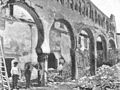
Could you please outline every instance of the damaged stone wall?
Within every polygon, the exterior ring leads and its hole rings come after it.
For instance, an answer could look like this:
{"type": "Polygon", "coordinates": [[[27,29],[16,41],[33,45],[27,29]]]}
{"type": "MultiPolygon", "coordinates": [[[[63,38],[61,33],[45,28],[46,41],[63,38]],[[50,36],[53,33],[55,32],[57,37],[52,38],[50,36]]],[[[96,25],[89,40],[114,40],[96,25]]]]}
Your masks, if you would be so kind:
{"type": "Polygon", "coordinates": [[[76,56],[77,64],[76,62],[77,66],[78,70],[77,68],[78,73],[78,76],[77,77],[89,76],[90,74],[90,61],[89,50],[87,50],[81,51],[79,48],[76,52],[76,56]]]}
{"type": "MultiPolygon", "coordinates": [[[[59,63],[59,58],[63,57],[65,61],[65,64],[63,70],[63,77],[68,78],[66,77],[71,77],[71,56],[70,55],[71,43],[69,34],[67,34],[68,32],[67,30],[66,33],[61,32],[64,30],[58,30],[54,28],[53,27],[50,31],[50,50],[54,53],[55,53],[55,56],[58,62],[59,63]],[[56,54],[58,52],[59,54],[60,55],[56,54]]],[[[58,67],[59,65],[58,63],[58,67]]]]}
{"type": "Polygon", "coordinates": [[[37,63],[37,57],[36,53],[35,48],[37,44],[37,31],[36,26],[33,26],[31,29],[30,26],[28,24],[16,22],[12,24],[9,24],[9,22],[6,22],[6,30],[4,32],[4,36],[3,34],[4,40],[4,47],[6,51],[14,52],[20,56],[19,59],[21,59],[20,61],[25,63],[26,62],[30,62],[37,63]]]}
{"type": "Polygon", "coordinates": [[[71,63],[71,58],[70,54],[71,44],[70,36],[68,32],[67,28],[65,28],[64,29],[65,25],[63,25],[63,29],[62,29],[58,26],[57,28],[59,29],[54,28],[56,27],[52,28],[51,27],[50,34],[50,48],[52,52],[60,52],[62,56],[65,60],[67,63],[71,63]]]}
{"type": "Polygon", "coordinates": [[[50,48],[52,52],[56,51],[60,51],[61,48],[60,47],[61,33],[58,32],[54,30],[51,30],[50,33],[50,48]]]}
{"type": "Polygon", "coordinates": [[[71,45],[70,36],[63,34],[61,34],[61,53],[65,60],[68,64],[71,63],[71,58],[70,53],[71,45]]]}
{"type": "MultiPolygon", "coordinates": [[[[56,54],[55,55],[57,59],[62,55],[68,64],[67,66],[69,67],[68,71],[68,74],[71,68],[71,60],[70,51],[71,47],[70,34],[69,35],[68,31],[61,31],[63,32],[62,34],[60,30],[56,31],[52,30],[51,27],[55,19],[63,19],[69,22],[69,23],[73,29],[73,32],[76,34],[72,36],[75,37],[76,37],[77,31],[80,31],[82,27],[92,29],[94,33],[92,34],[96,34],[100,32],[105,35],[108,36],[107,33],[110,29],[112,27],[114,31],[116,26],[110,26],[111,22],[109,22],[109,18],[107,17],[97,8],[90,2],[88,3],[91,5],[87,5],[87,0],[84,2],[81,0],[74,1],[70,3],[65,0],[67,4],[66,4],[63,2],[61,3],[62,0],[25,0],[24,4],[25,3],[27,3],[30,7],[34,8],[34,11],[38,14],[40,21],[41,19],[43,24],[44,30],[44,41],[41,47],[43,48],[44,53],[48,53],[52,52],[56,54]],[[80,24],[78,29],[76,26],[76,24],[80,24]],[[78,4],[79,7],[74,7],[78,4]],[[77,3],[77,1],[80,1],[80,3],[77,3]],[[82,4],[82,7],[79,5],[82,4]],[[100,15],[99,16],[99,17],[96,16],[100,15]],[[104,21],[107,20],[106,22],[104,21]],[[94,15],[95,13],[95,17],[94,15]]],[[[20,53],[22,56],[24,51],[26,55],[25,55],[19,59],[21,59],[21,61],[31,61],[31,56],[33,57],[32,60],[33,61],[36,63],[37,57],[36,58],[35,48],[37,40],[37,31],[35,26],[32,27],[33,30],[32,39],[30,39],[31,37],[30,27],[27,25],[21,23],[17,24],[13,23],[14,24],[10,24],[9,27],[5,26],[9,29],[7,30],[5,28],[5,32],[9,31],[11,34],[9,37],[13,37],[12,43],[13,49],[13,51],[17,50],[17,53],[21,52],[20,53]],[[31,54],[30,55],[31,49],[33,53],[31,54]],[[17,32],[14,32],[14,30],[17,30],[17,32]],[[13,31],[13,35],[11,32],[11,31],[13,31]],[[24,35],[25,33],[25,37],[23,37],[24,35]],[[31,41],[35,41],[31,43],[31,41]],[[26,54],[26,52],[28,53],[30,54],[26,54]],[[15,37],[13,36],[16,35],[15,37]],[[24,49],[25,47],[25,51],[24,49]]],[[[83,54],[83,58],[79,53],[75,61],[79,61],[78,66],[77,68],[82,67],[83,69],[79,71],[82,73],[85,70],[84,65],[88,63],[89,58],[86,54],[82,53],[83,54]],[[83,61],[86,60],[85,62],[83,61]]],[[[19,17],[25,19],[26,19],[27,17],[28,21],[32,21],[32,19],[25,16],[24,17],[24,13],[21,14],[18,9],[15,12],[16,15],[18,13],[17,17],[19,17]]],[[[6,47],[11,47],[9,42],[12,40],[9,38],[7,38],[6,45],[9,45],[6,47]]],[[[106,41],[108,39],[107,37],[106,41]]],[[[83,75],[78,75],[81,76],[83,75]]],[[[18,1],[20,0],[16,0],[18,1]]]]}
{"type": "Polygon", "coordinates": [[[108,53],[108,57],[109,63],[107,63],[111,65],[110,66],[117,64],[116,63],[117,55],[115,50],[113,49],[109,49],[108,53]]]}
{"type": "Polygon", "coordinates": [[[35,49],[37,44],[38,36],[37,28],[35,24],[32,24],[25,22],[20,21],[20,19],[23,19],[29,22],[34,22],[34,21],[30,14],[24,9],[23,8],[16,5],[14,5],[14,11],[13,9],[14,15],[14,17],[12,18],[10,18],[9,13],[9,8],[3,9],[6,11],[5,16],[6,16],[5,23],[5,30],[4,30],[0,33],[1,35],[4,39],[4,48],[6,53],[10,52],[8,53],[12,54],[14,53],[16,54],[12,57],[16,57],[19,56],[20,61],[22,70],[24,68],[24,64],[27,62],[33,62],[31,63],[36,64],[37,62],[37,55],[35,49]]]}

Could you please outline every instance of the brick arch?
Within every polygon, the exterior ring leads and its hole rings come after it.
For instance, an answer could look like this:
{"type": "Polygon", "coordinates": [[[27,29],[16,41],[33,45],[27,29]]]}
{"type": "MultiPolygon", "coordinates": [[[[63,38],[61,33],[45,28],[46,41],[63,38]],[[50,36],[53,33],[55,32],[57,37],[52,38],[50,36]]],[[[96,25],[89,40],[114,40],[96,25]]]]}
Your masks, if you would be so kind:
{"type": "Polygon", "coordinates": [[[38,42],[36,48],[36,50],[37,54],[41,54],[42,52],[41,46],[44,40],[44,31],[42,21],[38,15],[33,8],[29,6],[25,3],[21,2],[14,2],[14,5],[16,5],[26,10],[32,17],[34,21],[38,31],[38,42]]]}
{"type": "MultiPolygon", "coordinates": [[[[90,52],[89,50],[90,54],[89,52],[90,56],[90,71],[91,75],[95,75],[95,66],[96,68],[95,63],[95,45],[94,47],[95,43],[94,34],[92,30],[89,28],[84,28],[86,27],[82,28],[81,27],[81,31],[85,31],[88,35],[90,42],[90,46],[89,44],[90,52]]],[[[81,33],[81,32],[80,31],[80,33],[81,33]]]]}
{"type": "MultiPolygon", "coordinates": [[[[67,20],[63,19],[55,19],[53,25],[54,25],[55,22],[59,22],[64,24],[66,26],[69,33],[70,38],[71,42],[71,48],[70,52],[71,58],[72,62],[71,60],[72,64],[72,68],[71,66],[72,74],[72,79],[75,79],[75,71],[76,73],[75,66],[75,50],[74,52],[75,46],[75,41],[73,29],[71,25],[67,20]]],[[[52,27],[53,27],[54,26],[52,26],[52,27]]]]}

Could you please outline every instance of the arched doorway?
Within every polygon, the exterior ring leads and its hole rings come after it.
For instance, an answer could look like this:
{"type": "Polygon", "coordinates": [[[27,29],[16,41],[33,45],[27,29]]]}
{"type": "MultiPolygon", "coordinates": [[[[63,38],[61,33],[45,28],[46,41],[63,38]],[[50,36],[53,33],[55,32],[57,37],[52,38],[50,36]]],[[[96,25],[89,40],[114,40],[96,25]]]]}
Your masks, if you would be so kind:
{"type": "MultiPolygon", "coordinates": [[[[41,46],[44,40],[44,31],[42,22],[36,12],[30,7],[26,4],[21,2],[14,2],[14,4],[10,4],[10,15],[15,18],[15,22],[22,23],[23,23],[29,26],[31,31],[27,34],[31,34],[31,37],[34,37],[30,39],[32,40],[31,42],[35,40],[33,39],[37,39],[34,41],[36,41],[36,45],[35,46],[37,47],[34,47],[36,53],[38,54],[42,53],[41,46]],[[36,34],[36,38],[35,36],[36,34]]],[[[32,45],[31,48],[32,50],[32,45]]]]}
{"type": "MultiPolygon", "coordinates": [[[[5,37],[6,43],[5,42],[6,49],[12,51],[11,53],[13,52],[20,55],[19,58],[21,62],[19,63],[21,64],[20,67],[23,71],[24,67],[24,64],[27,62],[33,62],[31,63],[35,64],[40,60],[39,55],[42,53],[41,46],[44,40],[44,34],[43,25],[39,17],[35,11],[30,7],[26,4],[21,2],[14,2],[11,4],[10,2],[10,14],[8,11],[8,17],[11,17],[10,20],[6,20],[7,25],[6,23],[5,37]]],[[[17,55],[14,56],[17,57],[17,55]]]]}
{"type": "Polygon", "coordinates": [[[116,58],[117,60],[116,51],[116,47],[115,43],[113,39],[110,39],[109,42],[108,51],[108,55],[109,65],[111,66],[115,64],[116,64],[116,58]]]}
{"type": "Polygon", "coordinates": [[[107,59],[107,48],[106,44],[107,46],[106,41],[104,37],[105,36],[99,35],[97,38],[96,44],[97,42],[97,48],[96,46],[97,50],[97,67],[99,67],[106,63],[107,59]]]}
{"type": "Polygon", "coordinates": [[[82,75],[83,76],[86,74],[94,75],[95,73],[95,59],[94,44],[94,37],[92,31],[88,28],[83,28],[79,34],[78,36],[77,43],[77,47],[79,51],[78,50],[79,54],[78,57],[79,55],[79,57],[77,61],[79,61],[77,63],[78,69],[78,73],[82,74],[78,76],[78,77],[82,75]],[[82,69],[79,68],[80,66],[81,68],[82,69]]]}
{"type": "Polygon", "coordinates": [[[73,33],[71,25],[67,21],[63,19],[58,19],[60,20],[55,20],[55,21],[52,26],[50,32],[50,48],[51,52],[55,54],[58,64],[57,64],[59,67],[59,60],[60,58],[64,58],[66,65],[68,69],[67,71],[67,69],[63,72],[65,72],[67,76],[64,77],[71,77],[71,75],[73,80],[75,77],[75,60],[74,51],[73,51],[75,43],[74,42],[74,33],[73,33]]]}
{"type": "MultiPolygon", "coordinates": [[[[42,53],[41,50],[41,46],[44,40],[44,31],[42,22],[36,12],[30,7],[26,4],[24,3],[19,2],[15,2],[13,8],[10,10],[13,10],[13,17],[14,15],[14,7],[15,5],[20,7],[26,10],[32,18],[33,19],[36,26],[37,27],[38,39],[36,50],[37,54],[42,53]]],[[[23,20],[24,22],[24,19],[23,20]]],[[[29,20],[28,19],[28,21],[29,21],[29,20]]]]}

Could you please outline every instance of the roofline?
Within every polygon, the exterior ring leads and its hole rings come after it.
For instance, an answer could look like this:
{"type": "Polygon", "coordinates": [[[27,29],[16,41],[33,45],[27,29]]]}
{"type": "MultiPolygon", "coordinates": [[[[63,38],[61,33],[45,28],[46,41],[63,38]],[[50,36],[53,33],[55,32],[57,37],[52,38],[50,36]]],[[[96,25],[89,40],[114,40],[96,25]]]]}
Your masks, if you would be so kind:
{"type": "Polygon", "coordinates": [[[94,7],[103,15],[108,19],[110,20],[110,17],[109,17],[98,8],[91,0],[87,1],[89,0],[86,1],[90,2],[93,6],[94,7]]]}

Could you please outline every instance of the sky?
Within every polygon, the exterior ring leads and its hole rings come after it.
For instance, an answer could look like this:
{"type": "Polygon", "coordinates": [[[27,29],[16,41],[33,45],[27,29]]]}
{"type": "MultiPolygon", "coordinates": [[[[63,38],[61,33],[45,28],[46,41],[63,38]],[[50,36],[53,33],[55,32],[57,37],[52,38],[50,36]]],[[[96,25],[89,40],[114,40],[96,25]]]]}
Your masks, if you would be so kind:
{"type": "Polygon", "coordinates": [[[109,17],[110,17],[111,14],[114,14],[115,16],[116,23],[116,27],[117,33],[120,33],[120,0],[91,0],[101,11],[109,17]]]}

